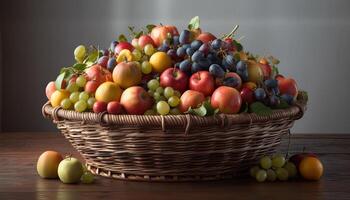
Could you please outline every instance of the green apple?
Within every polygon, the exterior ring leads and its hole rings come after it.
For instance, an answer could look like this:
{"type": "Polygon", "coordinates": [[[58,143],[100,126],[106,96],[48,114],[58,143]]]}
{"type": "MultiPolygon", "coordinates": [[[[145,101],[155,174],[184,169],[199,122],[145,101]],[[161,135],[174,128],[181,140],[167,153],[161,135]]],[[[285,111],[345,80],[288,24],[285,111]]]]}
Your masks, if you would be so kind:
{"type": "Polygon", "coordinates": [[[58,167],[58,175],[60,179],[63,183],[76,183],[80,182],[80,179],[84,172],[83,167],[81,163],[78,159],[72,157],[68,157],[61,161],[58,167]]]}

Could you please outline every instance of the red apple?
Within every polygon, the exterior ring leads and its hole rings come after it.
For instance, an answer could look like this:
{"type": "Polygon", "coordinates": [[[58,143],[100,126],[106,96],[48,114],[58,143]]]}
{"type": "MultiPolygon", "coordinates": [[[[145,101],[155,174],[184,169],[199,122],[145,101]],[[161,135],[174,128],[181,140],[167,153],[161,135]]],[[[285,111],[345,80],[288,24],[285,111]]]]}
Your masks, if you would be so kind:
{"type": "Polygon", "coordinates": [[[215,90],[211,97],[211,103],[212,107],[216,109],[218,108],[221,113],[229,114],[233,114],[238,113],[241,107],[242,100],[239,92],[234,88],[226,86],[221,86],[215,90]]]}
{"type": "Polygon", "coordinates": [[[154,42],[156,46],[160,46],[161,45],[163,41],[167,39],[169,33],[172,36],[179,35],[176,27],[174,26],[157,26],[153,28],[150,34],[150,35],[154,42]]]}
{"type": "Polygon", "coordinates": [[[90,67],[86,70],[86,77],[88,81],[92,80],[96,81],[100,84],[107,81],[113,81],[112,76],[111,72],[110,72],[106,69],[101,66],[96,64],[90,67]]]}
{"type": "Polygon", "coordinates": [[[92,81],[88,81],[85,86],[84,90],[90,94],[94,94],[101,83],[97,82],[98,81],[90,80],[92,81]]]}
{"type": "Polygon", "coordinates": [[[280,80],[285,78],[283,75],[279,74],[275,76],[275,79],[279,81],[280,80]]]}
{"type": "Polygon", "coordinates": [[[298,94],[298,90],[297,85],[295,80],[290,78],[279,78],[278,81],[278,87],[281,95],[282,94],[288,94],[296,98],[298,94]]]}
{"type": "Polygon", "coordinates": [[[204,32],[200,34],[199,34],[196,39],[202,41],[204,43],[208,43],[216,39],[216,37],[212,34],[208,32],[204,32]]]}
{"type": "Polygon", "coordinates": [[[236,73],[232,72],[229,72],[225,74],[224,78],[216,78],[215,82],[217,87],[220,86],[224,85],[223,84],[224,79],[227,78],[231,77],[236,79],[238,83],[237,86],[234,87],[235,89],[240,90],[242,86],[242,80],[240,76],[236,73]]]}
{"type": "Polygon", "coordinates": [[[129,49],[127,50],[133,51],[134,47],[128,42],[121,42],[115,47],[114,52],[116,55],[120,53],[120,51],[124,49],[129,49]]]}
{"type": "Polygon", "coordinates": [[[189,108],[198,108],[205,100],[205,99],[204,95],[200,92],[192,90],[187,90],[187,91],[183,93],[180,99],[179,110],[184,113],[184,112],[188,111],[189,108]]]}
{"type": "Polygon", "coordinates": [[[49,101],[51,96],[56,90],[56,88],[55,83],[56,82],[52,81],[48,83],[45,90],[47,98],[48,98],[49,101]]]}
{"type": "Polygon", "coordinates": [[[270,65],[268,64],[263,64],[259,63],[259,67],[260,67],[263,73],[264,79],[265,80],[269,79],[271,75],[272,71],[272,69],[270,65]]]}
{"type": "Polygon", "coordinates": [[[112,101],[108,103],[107,106],[107,112],[110,114],[121,114],[123,109],[121,104],[119,103],[121,102],[116,101],[112,101]]]}
{"type": "Polygon", "coordinates": [[[114,82],[118,84],[121,88],[125,89],[132,86],[138,85],[141,83],[142,77],[142,73],[139,66],[138,67],[137,62],[122,62],[115,66],[112,74],[114,82]]]}
{"type": "Polygon", "coordinates": [[[139,37],[138,42],[139,47],[143,48],[142,49],[148,44],[150,44],[155,47],[155,44],[152,38],[148,35],[143,35],[139,37]]]}
{"type": "Polygon", "coordinates": [[[298,153],[300,154],[296,154],[290,157],[289,160],[290,161],[295,164],[296,167],[299,168],[299,165],[304,158],[309,157],[313,157],[317,158],[317,155],[313,153],[298,153]]]}
{"type": "Polygon", "coordinates": [[[251,89],[247,87],[244,87],[241,91],[240,93],[241,97],[243,103],[247,103],[249,104],[253,103],[255,98],[254,97],[254,91],[251,89]]]}
{"type": "Polygon", "coordinates": [[[169,68],[162,72],[162,73],[160,77],[160,85],[163,87],[171,87],[175,90],[177,90],[181,92],[182,93],[187,90],[188,84],[188,77],[185,73],[180,70],[176,68],[169,68]]]}
{"type": "Polygon", "coordinates": [[[215,89],[215,84],[213,76],[207,71],[201,71],[194,73],[190,78],[189,83],[189,87],[192,91],[193,90],[200,92],[205,96],[210,96],[213,92],[215,89]]]}
{"type": "Polygon", "coordinates": [[[120,102],[128,114],[138,115],[142,115],[147,110],[151,108],[153,103],[153,99],[142,87],[138,86],[133,86],[128,88],[122,93],[121,97],[120,102]]]}
{"type": "Polygon", "coordinates": [[[96,101],[93,105],[93,112],[98,113],[99,113],[103,112],[107,110],[107,103],[106,103],[102,101],[96,101]]]}

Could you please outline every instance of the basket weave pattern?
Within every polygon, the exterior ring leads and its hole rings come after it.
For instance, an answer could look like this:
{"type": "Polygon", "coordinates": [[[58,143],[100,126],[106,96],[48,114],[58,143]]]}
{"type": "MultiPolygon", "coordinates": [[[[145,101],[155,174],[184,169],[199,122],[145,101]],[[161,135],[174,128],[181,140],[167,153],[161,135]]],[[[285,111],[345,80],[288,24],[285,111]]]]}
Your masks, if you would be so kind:
{"type": "Polygon", "coordinates": [[[98,175],[120,179],[154,181],[175,181],[212,180],[228,178],[244,174],[253,162],[262,155],[273,153],[280,142],[282,135],[288,133],[295,120],[301,118],[304,112],[306,103],[299,99],[297,105],[283,110],[274,110],[272,115],[266,116],[258,116],[254,114],[224,115],[220,114],[215,116],[201,117],[190,115],[159,116],[113,115],[102,113],[98,114],[92,113],[79,113],[58,108],[53,108],[48,103],[43,106],[43,114],[52,119],[62,133],[85,159],[89,170],[98,175]]]}

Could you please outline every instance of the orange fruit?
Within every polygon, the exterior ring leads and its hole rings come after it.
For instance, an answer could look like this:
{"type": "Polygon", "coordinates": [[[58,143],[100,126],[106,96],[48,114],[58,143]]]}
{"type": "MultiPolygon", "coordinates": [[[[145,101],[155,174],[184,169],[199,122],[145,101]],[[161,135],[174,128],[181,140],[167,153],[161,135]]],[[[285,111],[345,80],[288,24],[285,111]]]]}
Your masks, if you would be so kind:
{"type": "Polygon", "coordinates": [[[39,158],[37,162],[37,171],[39,175],[43,178],[57,178],[58,176],[57,171],[59,163],[63,160],[63,159],[62,155],[57,152],[53,151],[47,151],[43,153],[42,153],[39,158]]]}
{"type": "Polygon", "coordinates": [[[153,68],[153,71],[160,73],[164,71],[166,69],[170,67],[171,67],[171,58],[166,53],[162,52],[156,52],[151,56],[149,61],[153,68]]]}
{"type": "Polygon", "coordinates": [[[104,82],[98,87],[95,93],[95,97],[97,101],[101,101],[107,103],[111,102],[112,101],[119,101],[122,93],[122,89],[116,83],[112,82],[104,82]]]}
{"type": "Polygon", "coordinates": [[[314,157],[305,157],[301,162],[299,166],[299,171],[303,178],[307,180],[320,180],[320,179],[323,174],[323,166],[320,160],[314,157]]]}
{"type": "Polygon", "coordinates": [[[52,94],[50,98],[50,102],[53,108],[54,107],[60,106],[61,101],[64,99],[69,97],[69,92],[67,90],[61,89],[63,90],[57,90],[52,94]]]}

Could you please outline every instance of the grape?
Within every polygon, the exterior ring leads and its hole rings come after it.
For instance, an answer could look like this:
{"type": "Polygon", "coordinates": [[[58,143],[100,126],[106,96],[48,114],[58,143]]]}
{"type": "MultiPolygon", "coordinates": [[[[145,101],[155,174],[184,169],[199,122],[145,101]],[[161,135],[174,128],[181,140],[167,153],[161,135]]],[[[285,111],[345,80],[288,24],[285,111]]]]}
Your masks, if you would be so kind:
{"type": "Polygon", "coordinates": [[[89,98],[89,94],[85,91],[84,91],[80,93],[79,96],[79,100],[87,101],[89,98]]]}
{"type": "Polygon", "coordinates": [[[243,72],[247,70],[247,64],[243,61],[239,61],[236,66],[237,71],[243,72]]]}
{"type": "Polygon", "coordinates": [[[74,105],[74,109],[78,112],[82,112],[86,110],[87,109],[87,105],[86,101],[82,100],[77,101],[74,105]]]}
{"type": "Polygon", "coordinates": [[[103,56],[99,58],[97,62],[97,64],[98,64],[105,68],[107,67],[107,65],[109,58],[108,56],[103,56]]]}
{"type": "Polygon", "coordinates": [[[195,50],[198,50],[200,48],[203,43],[202,41],[198,40],[194,40],[191,44],[191,48],[195,50]]]}
{"type": "Polygon", "coordinates": [[[113,41],[112,43],[111,41],[110,47],[110,51],[114,52],[114,49],[118,43],[117,41],[113,41]]]}
{"type": "Polygon", "coordinates": [[[242,71],[238,71],[237,69],[237,75],[238,73],[243,81],[247,81],[248,79],[248,70],[242,71]]]}
{"type": "Polygon", "coordinates": [[[216,39],[212,41],[211,46],[212,48],[216,50],[219,49],[220,49],[220,48],[222,44],[222,40],[220,39],[216,39]]]}
{"type": "Polygon", "coordinates": [[[283,168],[287,170],[288,172],[289,178],[293,178],[296,177],[297,173],[297,169],[294,163],[290,162],[287,162],[283,168]]]}
{"type": "Polygon", "coordinates": [[[180,63],[179,68],[180,70],[184,72],[189,72],[191,71],[191,67],[192,65],[190,61],[188,60],[184,60],[180,63]]]}
{"type": "Polygon", "coordinates": [[[210,60],[206,58],[203,58],[199,60],[198,63],[201,67],[203,69],[207,71],[209,70],[209,66],[211,65],[211,61],[210,60]]]}
{"type": "Polygon", "coordinates": [[[79,87],[76,83],[72,82],[73,83],[69,83],[66,89],[71,93],[76,92],[79,90],[79,87]]]}
{"type": "Polygon", "coordinates": [[[285,157],[282,155],[278,154],[274,156],[273,155],[272,162],[272,166],[276,168],[280,168],[283,167],[284,163],[285,165],[285,157]]]}
{"type": "Polygon", "coordinates": [[[182,47],[179,47],[176,52],[177,56],[180,57],[184,57],[186,54],[186,49],[182,47]]]}
{"type": "Polygon", "coordinates": [[[175,47],[179,45],[179,36],[174,36],[173,39],[173,46],[175,47]]]}
{"type": "Polygon", "coordinates": [[[279,105],[280,103],[280,101],[278,97],[274,95],[273,95],[269,97],[269,105],[273,107],[279,105]]]}
{"type": "Polygon", "coordinates": [[[117,63],[115,58],[113,57],[114,58],[109,58],[108,62],[107,63],[107,68],[109,71],[113,71],[113,70],[117,63]]]}
{"type": "Polygon", "coordinates": [[[231,55],[227,55],[224,60],[227,65],[225,66],[231,71],[236,71],[235,66],[236,61],[235,60],[233,56],[231,55]]]}
{"type": "Polygon", "coordinates": [[[76,80],[76,84],[80,87],[84,87],[87,81],[85,77],[82,75],[80,75],[76,80]]]}
{"type": "Polygon", "coordinates": [[[172,115],[177,115],[181,114],[180,110],[177,108],[172,108],[169,113],[172,115]]]}
{"type": "Polygon", "coordinates": [[[63,109],[69,109],[71,107],[72,103],[69,98],[66,98],[62,100],[60,104],[63,109]]]}
{"type": "Polygon", "coordinates": [[[185,44],[189,43],[190,39],[190,31],[188,30],[184,30],[180,33],[179,40],[180,44],[185,44]]]}
{"type": "Polygon", "coordinates": [[[85,172],[81,177],[81,182],[85,184],[90,184],[94,182],[94,175],[90,172],[85,172]]]}
{"type": "Polygon", "coordinates": [[[174,49],[170,49],[167,51],[167,55],[169,55],[173,60],[177,58],[177,54],[175,50],[174,49]]]}
{"type": "Polygon", "coordinates": [[[153,79],[151,80],[147,83],[148,90],[149,89],[153,91],[155,91],[159,86],[159,81],[155,79],[153,79]]]}
{"type": "Polygon", "coordinates": [[[141,65],[141,67],[142,73],[147,74],[151,73],[152,69],[152,65],[147,61],[143,61],[141,65]]]}
{"type": "Polygon", "coordinates": [[[256,100],[261,101],[265,99],[266,97],[266,93],[264,89],[262,88],[258,88],[254,91],[254,95],[256,99],[256,100]]]}
{"type": "Polygon", "coordinates": [[[156,115],[157,113],[152,109],[148,109],[150,110],[146,110],[146,113],[145,111],[144,115],[156,115]]]}
{"type": "Polygon", "coordinates": [[[74,53],[75,58],[82,59],[84,58],[86,53],[86,49],[84,45],[79,45],[79,46],[75,48],[74,53]]]}
{"type": "Polygon", "coordinates": [[[224,77],[225,73],[223,69],[219,66],[221,65],[216,64],[212,64],[211,66],[210,64],[209,70],[210,74],[211,74],[215,77],[220,78],[224,77]]]}
{"type": "Polygon", "coordinates": [[[201,65],[198,63],[194,62],[192,65],[191,72],[194,73],[198,72],[199,71],[203,70],[201,65]]]}
{"type": "Polygon", "coordinates": [[[288,177],[289,175],[287,170],[283,168],[277,168],[275,172],[276,172],[277,178],[282,181],[287,181],[288,179],[288,177]]]}
{"type": "Polygon", "coordinates": [[[192,56],[195,51],[195,50],[190,47],[191,48],[187,48],[186,50],[186,53],[188,56],[192,56]]]}
{"type": "Polygon", "coordinates": [[[274,79],[269,79],[264,81],[265,85],[269,88],[274,88],[278,87],[278,81],[274,79]]]}
{"type": "Polygon", "coordinates": [[[156,51],[155,50],[152,44],[147,44],[146,46],[145,44],[144,50],[145,54],[149,56],[154,55],[152,54],[156,51]]]}
{"type": "Polygon", "coordinates": [[[259,166],[255,166],[251,168],[250,169],[250,174],[254,179],[256,177],[256,173],[260,170],[260,167],[259,166]]]}
{"type": "Polygon", "coordinates": [[[203,44],[202,44],[198,50],[204,53],[204,54],[208,54],[210,48],[209,44],[205,43],[203,44]]]}
{"type": "Polygon", "coordinates": [[[168,44],[162,44],[158,49],[158,51],[166,52],[170,49],[168,44]]]}
{"type": "Polygon", "coordinates": [[[175,106],[179,105],[180,101],[179,97],[175,96],[173,96],[168,99],[168,104],[172,107],[177,107],[175,106]]]}
{"type": "Polygon", "coordinates": [[[93,108],[93,104],[97,101],[96,100],[94,97],[90,97],[87,101],[88,108],[91,109],[93,108]]]}
{"type": "Polygon", "coordinates": [[[259,170],[256,172],[256,176],[255,177],[258,182],[264,182],[266,180],[267,176],[267,174],[265,170],[259,170]]]}
{"type": "Polygon", "coordinates": [[[136,61],[140,61],[141,57],[142,59],[142,54],[140,50],[136,49],[134,49],[132,53],[133,57],[133,60],[136,61]]]}
{"type": "Polygon", "coordinates": [[[157,92],[156,91],[153,95],[153,97],[156,101],[160,101],[161,97],[161,96],[162,95],[157,92]]]}
{"type": "Polygon", "coordinates": [[[164,90],[164,96],[168,99],[174,95],[174,91],[173,88],[169,87],[166,87],[164,90]]]}
{"type": "Polygon", "coordinates": [[[163,101],[159,101],[156,106],[157,110],[158,113],[162,115],[165,115],[169,113],[170,109],[170,107],[167,102],[163,101]]]}
{"type": "Polygon", "coordinates": [[[272,88],[271,90],[274,95],[278,95],[279,93],[279,89],[277,86],[276,88],[272,88]]]}
{"type": "Polygon", "coordinates": [[[265,156],[261,158],[260,161],[260,165],[263,169],[267,169],[271,168],[272,164],[272,162],[270,158],[271,157],[265,156]]]}
{"type": "Polygon", "coordinates": [[[236,87],[239,85],[239,80],[237,78],[233,77],[228,77],[223,80],[223,85],[235,88],[236,87]]]}
{"type": "Polygon", "coordinates": [[[157,93],[162,94],[164,93],[164,88],[160,87],[159,86],[156,90],[157,93]]]}
{"type": "Polygon", "coordinates": [[[182,47],[186,50],[191,47],[190,44],[186,44],[182,45],[182,47]]]}
{"type": "Polygon", "coordinates": [[[174,92],[174,96],[176,96],[180,98],[181,97],[181,93],[179,91],[175,90],[174,92]]]}
{"type": "Polygon", "coordinates": [[[69,98],[72,103],[76,103],[79,99],[79,97],[80,93],[78,92],[74,92],[72,93],[71,93],[69,98]]]}
{"type": "Polygon", "coordinates": [[[294,101],[294,97],[288,94],[284,94],[280,97],[290,105],[292,105],[294,101]]]}
{"type": "Polygon", "coordinates": [[[274,170],[270,169],[268,169],[267,172],[267,180],[272,182],[276,180],[277,176],[274,170]]]}
{"type": "Polygon", "coordinates": [[[191,58],[193,62],[197,62],[201,59],[204,58],[204,54],[200,51],[196,51],[192,54],[191,58]]]}

